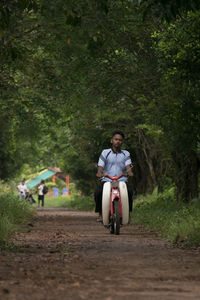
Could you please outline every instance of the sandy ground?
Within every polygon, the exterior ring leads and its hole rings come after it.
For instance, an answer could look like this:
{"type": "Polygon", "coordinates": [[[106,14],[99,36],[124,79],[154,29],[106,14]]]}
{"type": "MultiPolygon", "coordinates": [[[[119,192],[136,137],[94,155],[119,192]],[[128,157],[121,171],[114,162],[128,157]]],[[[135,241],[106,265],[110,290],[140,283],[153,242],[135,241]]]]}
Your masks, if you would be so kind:
{"type": "Polygon", "coordinates": [[[96,223],[96,214],[89,212],[70,211],[65,209],[40,209],[37,214],[27,233],[18,233],[14,240],[17,249],[0,253],[0,299],[60,300],[65,299],[103,299],[107,300],[144,299],[162,300],[169,299],[200,299],[200,250],[178,249],[160,239],[154,233],[144,231],[141,226],[129,225],[121,229],[120,236],[111,235],[107,229],[100,223],[96,223]]]}

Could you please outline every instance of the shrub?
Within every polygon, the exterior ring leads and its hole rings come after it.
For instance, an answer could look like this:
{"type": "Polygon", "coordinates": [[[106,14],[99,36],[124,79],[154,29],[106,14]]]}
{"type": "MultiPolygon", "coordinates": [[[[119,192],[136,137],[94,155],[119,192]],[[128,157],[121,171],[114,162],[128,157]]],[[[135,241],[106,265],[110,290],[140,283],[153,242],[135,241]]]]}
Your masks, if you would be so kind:
{"type": "Polygon", "coordinates": [[[69,196],[61,196],[53,198],[45,198],[45,206],[50,207],[66,207],[81,210],[93,210],[94,208],[94,201],[92,196],[85,196],[78,194],[73,194],[69,196]]]}
{"type": "Polygon", "coordinates": [[[154,230],[161,236],[165,238],[169,241],[179,244],[190,246],[200,246],[200,202],[198,199],[194,199],[191,204],[177,203],[174,199],[174,189],[169,189],[158,195],[150,195],[141,197],[138,199],[136,201],[133,214],[133,222],[136,224],[144,224],[146,228],[150,228],[154,230]]]}
{"type": "Polygon", "coordinates": [[[34,209],[24,200],[19,200],[17,194],[15,194],[13,190],[8,188],[10,187],[6,185],[1,182],[0,185],[1,189],[0,194],[0,245],[1,247],[6,244],[7,244],[14,233],[15,232],[20,229],[21,225],[24,224],[30,220],[34,212],[34,209]]]}

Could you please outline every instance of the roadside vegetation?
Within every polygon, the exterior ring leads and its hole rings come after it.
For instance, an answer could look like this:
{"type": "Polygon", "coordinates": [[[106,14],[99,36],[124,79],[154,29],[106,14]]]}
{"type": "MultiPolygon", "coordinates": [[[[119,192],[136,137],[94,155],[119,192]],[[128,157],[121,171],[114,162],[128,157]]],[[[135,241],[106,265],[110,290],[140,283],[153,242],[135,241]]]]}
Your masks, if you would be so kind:
{"type": "Polygon", "coordinates": [[[73,195],[69,196],[61,196],[53,198],[47,197],[45,200],[45,206],[48,207],[65,207],[80,210],[86,211],[90,211],[94,209],[94,202],[93,198],[89,196],[79,195],[73,195]]]}
{"type": "MultiPolygon", "coordinates": [[[[65,207],[80,210],[89,211],[94,209],[94,201],[92,196],[88,195],[86,196],[76,189],[76,185],[74,183],[70,183],[69,188],[69,196],[65,196],[61,195],[57,197],[51,197],[49,192],[49,194],[45,197],[45,206],[48,207],[65,207]]],[[[61,182],[59,179],[56,182],[58,187],[58,184],[61,184],[61,182]]],[[[50,183],[46,185],[50,186],[50,183]]],[[[37,203],[33,206],[37,206],[37,203]]]]}
{"type": "Polygon", "coordinates": [[[35,211],[26,201],[18,199],[18,196],[12,187],[0,182],[0,249],[10,246],[10,241],[15,232],[22,230],[27,223],[31,221],[35,211]]]}
{"type": "Polygon", "coordinates": [[[160,236],[175,244],[179,245],[192,247],[200,246],[200,198],[195,199],[189,204],[181,202],[177,203],[174,196],[174,188],[171,188],[160,194],[158,194],[156,190],[150,195],[140,196],[135,200],[134,211],[132,214],[132,223],[137,224],[142,224],[147,229],[151,229],[155,231],[160,236]]]}

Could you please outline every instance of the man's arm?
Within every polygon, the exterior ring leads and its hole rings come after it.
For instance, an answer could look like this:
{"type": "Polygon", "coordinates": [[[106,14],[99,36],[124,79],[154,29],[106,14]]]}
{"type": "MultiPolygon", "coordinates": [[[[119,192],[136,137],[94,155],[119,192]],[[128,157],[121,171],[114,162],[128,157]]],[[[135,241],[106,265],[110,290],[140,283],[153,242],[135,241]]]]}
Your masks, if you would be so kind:
{"type": "Polygon", "coordinates": [[[103,167],[102,166],[98,166],[98,169],[96,175],[99,179],[100,178],[103,176],[103,167]]]}
{"type": "Polygon", "coordinates": [[[127,165],[126,167],[126,171],[127,171],[129,177],[133,177],[133,174],[131,165],[127,165]]]}
{"type": "Polygon", "coordinates": [[[99,179],[100,178],[103,176],[103,171],[105,164],[106,160],[105,155],[105,150],[103,150],[99,158],[98,163],[98,169],[96,175],[99,179]]]}

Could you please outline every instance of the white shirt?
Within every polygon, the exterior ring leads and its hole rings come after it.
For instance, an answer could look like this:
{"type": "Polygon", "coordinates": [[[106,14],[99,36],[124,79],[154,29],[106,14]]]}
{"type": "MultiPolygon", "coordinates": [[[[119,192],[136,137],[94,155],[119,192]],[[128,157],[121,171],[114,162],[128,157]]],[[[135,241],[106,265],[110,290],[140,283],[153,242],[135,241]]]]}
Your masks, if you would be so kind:
{"type": "Polygon", "coordinates": [[[27,191],[28,191],[26,184],[19,183],[21,184],[18,185],[18,189],[19,193],[24,195],[25,196],[27,191]]]}
{"type": "Polygon", "coordinates": [[[40,195],[40,196],[44,195],[43,192],[44,184],[40,184],[38,187],[38,195],[40,195]]]}
{"type": "MultiPolygon", "coordinates": [[[[116,153],[110,148],[111,149],[107,149],[103,150],[99,158],[98,165],[99,166],[103,167],[104,174],[107,174],[111,176],[118,176],[122,174],[126,174],[126,166],[131,165],[131,161],[130,154],[127,150],[121,150],[120,152],[116,153]]],[[[126,177],[122,177],[117,181],[126,181],[128,180],[126,177]]],[[[104,181],[111,181],[110,179],[105,177],[103,180],[104,181]]]]}

